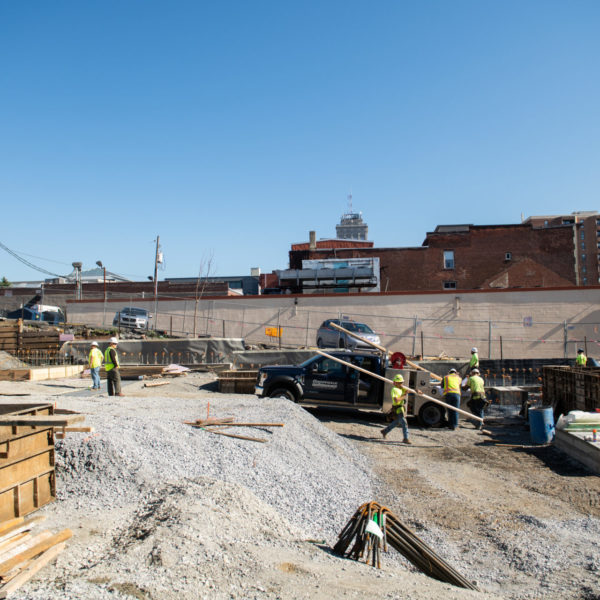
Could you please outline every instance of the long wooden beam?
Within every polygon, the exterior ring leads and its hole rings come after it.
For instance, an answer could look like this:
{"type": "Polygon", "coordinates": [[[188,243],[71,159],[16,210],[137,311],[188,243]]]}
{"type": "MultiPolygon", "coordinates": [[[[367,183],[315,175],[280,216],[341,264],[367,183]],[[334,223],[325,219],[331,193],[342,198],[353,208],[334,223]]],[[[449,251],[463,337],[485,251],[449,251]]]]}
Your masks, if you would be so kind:
{"type": "MultiPolygon", "coordinates": [[[[483,419],[465,411],[459,408],[454,407],[442,401],[417,391],[405,385],[402,385],[403,388],[410,392],[423,397],[450,410],[452,410],[469,418],[483,423],[483,419]]],[[[343,360],[317,349],[316,352],[319,354],[371,376],[394,385],[394,382],[390,379],[384,377],[343,360]]]]}
{"type": "MultiPolygon", "coordinates": [[[[330,326],[355,338],[358,339],[387,354],[391,354],[391,351],[389,351],[384,347],[380,345],[374,343],[334,323],[330,323],[330,326]]],[[[413,362],[406,359],[406,363],[416,369],[424,371],[428,373],[435,379],[441,382],[443,378],[436,374],[413,362]]]]}

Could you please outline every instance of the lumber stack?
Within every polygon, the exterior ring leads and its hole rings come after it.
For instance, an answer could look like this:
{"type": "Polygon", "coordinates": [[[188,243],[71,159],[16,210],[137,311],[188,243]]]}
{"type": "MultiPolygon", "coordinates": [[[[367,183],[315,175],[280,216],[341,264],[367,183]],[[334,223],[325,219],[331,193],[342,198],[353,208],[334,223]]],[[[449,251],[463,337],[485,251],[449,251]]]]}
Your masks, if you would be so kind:
{"type": "Polygon", "coordinates": [[[473,590],[478,588],[449,565],[407,527],[387,508],[375,502],[362,504],[343,529],[333,551],[339,555],[358,560],[364,557],[368,565],[369,561],[374,567],[381,568],[381,551],[386,552],[389,546],[399,552],[426,575],[455,586],[473,590]]]}
{"type": "Polygon", "coordinates": [[[0,600],[7,597],[25,583],[47,564],[57,557],[65,547],[67,541],[72,535],[71,530],[67,529],[55,534],[48,530],[34,534],[33,529],[37,524],[45,520],[45,516],[37,516],[26,520],[22,517],[15,518],[0,525],[0,600]]]}

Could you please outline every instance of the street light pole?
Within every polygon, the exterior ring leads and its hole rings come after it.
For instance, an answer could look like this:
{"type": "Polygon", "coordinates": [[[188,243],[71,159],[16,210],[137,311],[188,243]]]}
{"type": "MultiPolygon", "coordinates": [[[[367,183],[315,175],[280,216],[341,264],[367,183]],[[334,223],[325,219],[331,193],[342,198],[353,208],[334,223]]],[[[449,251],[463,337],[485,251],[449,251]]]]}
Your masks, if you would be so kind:
{"type": "Polygon", "coordinates": [[[106,283],[106,268],[103,264],[102,261],[96,261],[96,263],[99,267],[103,269],[103,278],[104,282],[103,289],[103,296],[104,300],[103,307],[103,321],[102,323],[104,327],[107,324],[105,323],[106,319],[106,304],[107,300],[106,283]]]}
{"type": "Polygon", "coordinates": [[[158,325],[157,298],[158,285],[157,276],[158,267],[159,251],[159,237],[157,234],[156,243],[155,259],[154,270],[154,329],[156,330],[158,325]]]}

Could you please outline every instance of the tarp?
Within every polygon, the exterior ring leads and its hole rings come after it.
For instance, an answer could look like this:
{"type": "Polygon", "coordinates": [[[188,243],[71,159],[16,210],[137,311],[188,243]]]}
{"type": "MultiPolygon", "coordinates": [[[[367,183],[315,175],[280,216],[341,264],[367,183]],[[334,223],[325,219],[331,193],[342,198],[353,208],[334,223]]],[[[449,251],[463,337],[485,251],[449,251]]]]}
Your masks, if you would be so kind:
{"type": "MultiPolygon", "coordinates": [[[[239,338],[203,338],[201,339],[169,339],[147,340],[124,340],[119,342],[118,347],[119,360],[124,364],[162,364],[166,365],[174,363],[187,365],[205,363],[222,363],[231,362],[234,352],[244,350],[243,340],[239,338]]],[[[61,347],[61,352],[66,358],[70,357],[75,363],[87,361],[92,340],[67,342],[61,347]]],[[[108,345],[107,340],[98,341],[100,349],[103,353],[108,345]]]]}

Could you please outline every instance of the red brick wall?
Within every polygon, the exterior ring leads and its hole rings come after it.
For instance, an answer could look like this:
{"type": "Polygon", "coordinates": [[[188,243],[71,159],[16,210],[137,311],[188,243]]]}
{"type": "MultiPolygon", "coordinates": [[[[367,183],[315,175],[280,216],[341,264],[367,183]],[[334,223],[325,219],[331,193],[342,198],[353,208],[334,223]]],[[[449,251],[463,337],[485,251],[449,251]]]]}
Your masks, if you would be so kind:
{"type": "Polygon", "coordinates": [[[456,281],[456,289],[481,289],[501,286],[502,282],[497,280],[507,270],[506,287],[555,287],[575,284],[573,239],[572,227],[533,229],[530,224],[504,226],[477,226],[464,233],[428,233],[424,247],[408,248],[340,249],[335,251],[325,250],[290,252],[290,268],[301,268],[301,259],[341,258],[379,256],[381,268],[381,291],[442,291],[444,281],[456,281]],[[455,268],[451,270],[443,269],[443,250],[454,250],[455,268]],[[504,260],[508,251],[513,256],[510,261],[504,260]]]}

